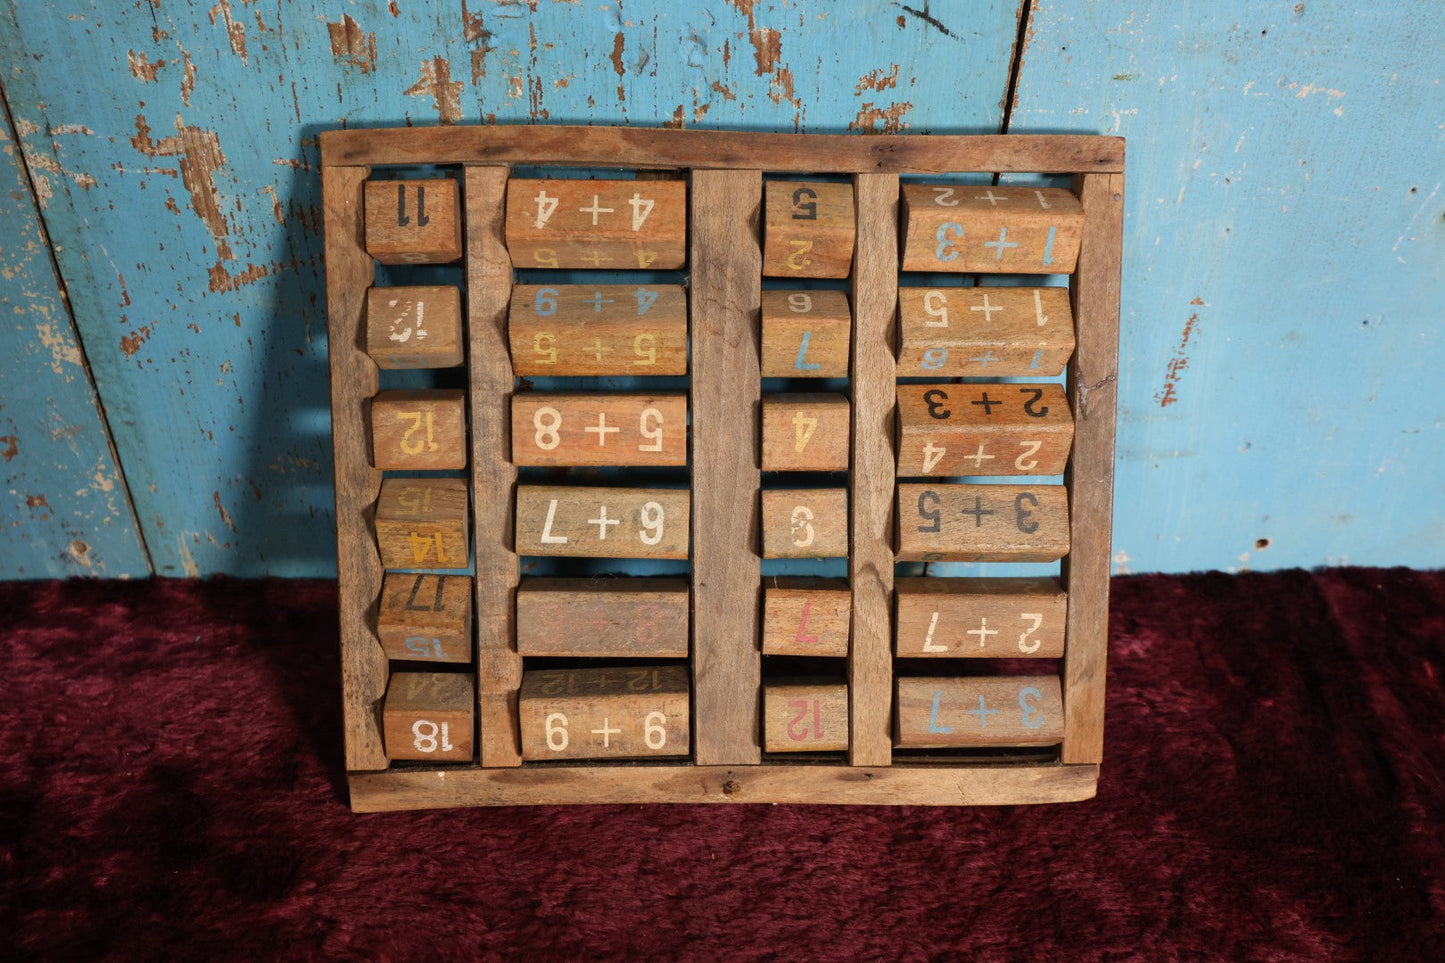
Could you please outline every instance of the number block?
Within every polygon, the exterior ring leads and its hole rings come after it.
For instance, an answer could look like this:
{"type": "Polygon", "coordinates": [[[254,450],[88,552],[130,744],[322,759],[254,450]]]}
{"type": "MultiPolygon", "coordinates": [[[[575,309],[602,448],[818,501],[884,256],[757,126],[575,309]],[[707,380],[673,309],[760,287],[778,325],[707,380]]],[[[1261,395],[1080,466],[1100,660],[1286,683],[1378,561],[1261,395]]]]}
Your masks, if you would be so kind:
{"type": "Polygon", "coordinates": [[[897,366],[898,377],[936,376],[945,377],[1030,377],[1055,376],[1062,373],[1077,344],[1068,290],[1062,287],[1024,288],[964,287],[943,289],[899,288],[900,351],[897,366]]]}
{"type": "Polygon", "coordinates": [[[813,558],[846,557],[848,550],[848,515],[847,490],[842,488],[767,490],[761,492],[762,518],[762,558],[813,558]]]}
{"type": "Polygon", "coordinates": [[[764,582],[762,650],[764,654],[844,657],[848,655],[851,630],[852,594],[845,579],[799,578],[770,578],[764,582]]]}
{"type": "Polygon", "coordinates": [[[849,467],[850,439],[850,403],[844,394],[780,394],[765,396],[762,402],[762,437],[761,466],[764,471],[847,471],[849,467]]]}
{"type": "Polygon", "coordinates": [[[686,258],[686,184],[680,180],[537,180],[515,179],[508,182],[506,213],[506,243],[516,268],[585,268],[615,270],[666,269],[682,268],[686,258]]]}
{"type": "Polygon", "coordinates": [[[1051,578],[903,578],[896,581],[895,653],[902,658],[1057,658],[1063,655],[1067,596],[1057,581],[1051,578]]]}
{"type": "Polygon", "coordinates": [[[856,216],[852,184],[785,181],[767,181],[765,187],[763,275],[774,277],[810,277],[843,278],[850,274],[856,231],[856,216]]]}
{"type": "Polygon", "coordinates": [[[683,489],[602,488],[534,485],[518,485],[516,493],[516,552],[525,555],[617,558],[650,558],[687,559],[690,524],[690,491],[683,489]]]}
{"type": "Polygon", "coordinates": [[[1058,676],[1005,676],[984,678],[896,678],[895,748],[918,748],[1008,746],[1016,747],[1049,746],[1063,741],[1063,721],[1061,688],[1058,676]]]}
{"type": "Polygon", "coordinates": [[[390,677],[382,709],[383,737],[387,759],[461,762],[470,761],[474,755],[473,728],[475,700],[472,678],[464,673],[393,672],[390,677]]]}
{"type": "Polygon", "coordinates": [[[690,751],[689,681],[687,671],[678,666],[546,670],[525,671],[519,695],[522,759],[528,761],[547,760],[683,756],[690,751]]]}
{"type": "Polygon", "coordinates": [[[554,394],[524,393],[512,396],[512,462],[520,466],[678,466],[687,465],[687,399],[685,394],[652,395],[554,394]]]}
{"type": "Polygon", "coordinates": [[[382,483],[376,507],[375,523],[379,552],[383,567],[387,569],[464,569],[468,563],[468,487],[463,479],[435,478],[385,478],[382,483]]]}
{"type": "Polygon", "coordinates": [[[686,292],[681,285],[514,285],[509,311],[508,334],[514,372],[521,376],[686,375],[688,318],[686,292]]]}
{"type": "Polygon", "coordinates": [[[984,187],[910,184],[902,186],[902,218],[903,222],[902,269],[908,271],[1034,274],[1068,274],[1075,270],[1083,224],[1083,209],[1076,194],[1062,188],[984,187]]]}
{"type": "Polygon", "coordinates": [[[378,635],[383,649],[391,660],[458,663],[471,661],[472,581],[470,576],[388,573],[384,576],[377,625],[378,635]]]}
{"type": "Polygon", "coordinates": [[[380,470],[429,470],[466,468],[467,460],[465,391],[449,390],[395,390],[379,392],[371,404],[372,456],[373,465],[380,470]]]}
{"type": "Polygon", "coordinates": [[[1036,486],[908,483],[898,485],[898,559],[916,561],[1055,561],[1068,553],[1070,541],[1067,491],[1061,484],[1036,486]]]}
{"type": "Polygon", "coordinates": [[[400,287],[373,287],[367,291],[367,353],[382,369],[439,368],[455,367],[464,364],[461,300],[459,289],[453,286],[404,286],[400,287]]]}
{"type": "Polygon", "coordinates": [[[897,473],[900,477],[935,476],[1059,475],[1064,471],[1072,444],[1073,422],[1062,386],[1055,384],[899,384],[897,390],[899,436],[897,473]]]}
{"type": "Polygon", "coordinates": [[[761,376],[793,378],[844,378],[849,376],[852,320],[847,296],[843,292],[823,290],[803,291],[768,290],[761,293],[761,376]]]}
{"type": "Polygon", "coordinates": [[[685,658],[689,655],[690,595],[686,578],[594,579],[536,578],[523,580],[516,595],[516,649],[522,656],[685,658]]]}
{"type": "Polygon", "coordinates": [[[369,255],[384,264],[450,263],[462,257],[462,233],[458,185],[454,180],[442,179],[367,181],[364,190],[365,226],[365,244],[369,255]]]}
{"type": "Polygon", "coordinates": [[[839,751],[848,749],[850,732],[848,689],[846,684],[811,683],[807,684],[766,684],[763,690],[764,714],[764,750],[770,752],[825,751],[839,751]]]}

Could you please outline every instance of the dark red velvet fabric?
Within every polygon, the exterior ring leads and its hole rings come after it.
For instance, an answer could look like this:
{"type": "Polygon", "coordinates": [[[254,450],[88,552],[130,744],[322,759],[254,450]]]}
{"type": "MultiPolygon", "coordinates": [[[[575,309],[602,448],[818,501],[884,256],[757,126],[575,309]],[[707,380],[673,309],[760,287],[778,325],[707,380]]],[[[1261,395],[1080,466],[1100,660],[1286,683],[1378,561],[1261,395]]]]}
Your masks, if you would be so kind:
{"type": "Polygon", "coordinates": [[[1077,805],[975,809],[728,805],[515,808],[356,816],[344,804],[334,583],[276,581],[0,583],[0,795],[0,956],[57,959],[656,959],[745,960],[1445,959],[1445,696],[1445,573],[1347,569],[1258,575],[1115,579],[1105,764],[1099,798],[1077,805]]]}

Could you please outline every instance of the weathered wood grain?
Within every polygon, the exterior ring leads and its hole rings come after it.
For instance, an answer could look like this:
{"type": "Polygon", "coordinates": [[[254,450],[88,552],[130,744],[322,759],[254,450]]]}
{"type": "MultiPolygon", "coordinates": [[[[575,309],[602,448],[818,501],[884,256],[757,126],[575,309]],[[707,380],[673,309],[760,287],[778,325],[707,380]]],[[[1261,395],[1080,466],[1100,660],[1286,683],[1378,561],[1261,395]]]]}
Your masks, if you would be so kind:
{"type": "Polygon", "coordinates": [[[1108,603],[1114,488],[1114,447],[1116,426],[1120,284],[1122,248],[1124,175],[1120,174],[1082,176],[1077,181],[1087,220],[1072,292],[1080,339],[1068,372],[1069,393],[1075,417],[1075,451],[1065,480],[1070,492],[1070,553],[1061,568],[1069,602],[1063,677],[1067,696],[1063,759],[1071,763],[1096,763],[1102,760],[1108,625],[1108,603]]]}
{"type": "Polygon", "coordinates": [[[758,238],[762,183],[760,170],[698,170],[692,180],[690,239],[692,274],[692,376],[691,380],[693,512],[694,687],[695,759],[699,765],[750,765],[759,762],[760,659],[757,645],[760,566],[758,555],[758,490],[761,478],[758,455],[760,382],[758,340],[761,289],[761,255],[758,238]]]}
{"type": "Polygon", "coordinates": [[[850,274],[856,235],[855,206],[851,184],[786,180],[770,180],[765,183],[763,242],[763,274],[772,277],[811,277],[844,278],[850,274]]]}
{"type": "Polygon", "coordinates": [[[764,749],[769,752],[841,751],[848,749],[850,726],[848,688],[845,683],[809,682],[792,683],[779,682],[765,684],[763,692],[764,712],[764,749]]]}

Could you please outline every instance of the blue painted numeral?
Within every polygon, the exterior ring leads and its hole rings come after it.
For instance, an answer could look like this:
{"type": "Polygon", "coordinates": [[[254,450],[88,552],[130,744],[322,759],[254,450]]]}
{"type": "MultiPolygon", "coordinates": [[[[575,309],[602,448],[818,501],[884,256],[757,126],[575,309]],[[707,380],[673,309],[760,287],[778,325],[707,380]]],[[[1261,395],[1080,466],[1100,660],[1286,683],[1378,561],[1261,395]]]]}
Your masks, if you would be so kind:
{"type": "Polygon", "coordinates": [[[937,718],[940,706],[941,696],[941,690],[934,691],[932,702],[928,731],[932,733],[947,734],[953,731],[951,727],[946,727],[937,725],[937,718]]]}
{"type": "Polygon", "coordinates": [[[802,370],[816,370],[820,368],[820,363],[805,362],[805,357],[810,343],[811,335],[811,331],[804,331],[795,363],[795,369],[802,370]]]}
{"type": "Polygon", "coordinates": [[[946,222],[937,229],[936,236],[937,244],[935,254],[937,260],[945,262],[956,260],[959,255],[956,245],[963,240],[963,226],[956,222],[946,222]],[[949,231],[956,233],[955,237],[949,237],[949,231]]]}
{"type": "Polygon", "coordinates": [[[920,363],[922,367],[929,369],[937,369],[942,367],[947,361],[949,352],[947,348],[932,348],[925,352],[920,363]]]}
{"type": "Polygon", "coordinates": [[[1045,247],[1042,260],[1042,265],[1051,265],[1054,261],[1052,254],[1056,233],[1056,226],[1051,226],[1048,231],[1045,247]]]}
{"type": "Polygon", "coordinates": [[[660,293],[643,288],[639,288],[633,293],[637,300],[637,315],[642,316],[649,310],[658,299],[660,293]]]}
{"type": "Polygon", "coordinates": [[[1041,691],[1034,687],[1024,687],[1019,692],[1018,700],[1022,713],[1022,721],[1024,726],[1029,729],[1036,729],[1042,727],[1044,723],[1044,716],[1037,711],[1036,703],[1042,699],[1041,691]],[[1035,699],[1035,704],[1030,704],[1029,698],[1035,699]]]}

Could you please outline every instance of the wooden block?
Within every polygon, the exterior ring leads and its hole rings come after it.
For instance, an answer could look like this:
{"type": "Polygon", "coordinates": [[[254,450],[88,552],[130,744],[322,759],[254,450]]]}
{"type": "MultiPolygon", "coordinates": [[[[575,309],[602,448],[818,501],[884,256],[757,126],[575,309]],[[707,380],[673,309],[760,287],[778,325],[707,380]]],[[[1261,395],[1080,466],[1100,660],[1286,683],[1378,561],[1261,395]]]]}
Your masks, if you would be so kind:
{"type": "Polygon", "coordinates": [[[765,185],[765,210],[763,272],[765,276],[845,278],[850,274],[856,230],[853,188],[851,184],[822,182],[768,181],[765,185]]]}
{"type": "Polygon", "coordinates": [[[513,368],[519,376],[681,375],[687,373],[688,304],[682,285],[515,285],[512,290],[508,332],[513,368]]]}
{"type": "Polygon", "coordinates": [[[1059,743],[1063,735],[1062,692],[1058,676],[1002,676],[983,678],[919,678],[899,677],[896,681],[895,747],[905,748],[1012,746],[1047,746],[1059,743]]]}
{"type": "Polygon", "coordinates": [[[687,465],[687,399],[685,394],[650,395],[636,394],[571,394],[523,393],[512,396],[512,463],[530,466],[680,466],[687,465]]]}
{"type": "Polygon", "coordinates": [[[844,657],[848,656],[852,611],[852,594],[846,579],[775,578],[763,581],[763,654],[844,657]]]}
{"type": "Polygon", "coordinates": [[[900,350],[897,366],[898,377],[936,376],[945,377],[1035,377],[1060,375],[1075,348],[1075,330],[1067,287],[1022,288],[984,287],[952,288],[900,288],[899,294],[900,350]]]}
{"type": "Polygon", "coordinates": [[[543,760],[687,756],[690,747],[688,670],[677,666],[630,666],[619,668],[536,670],[525,672],[519,698],[523,760],[543,760]]]}
{"type": "Polygon", "coordinates": [[[372,453],[374,467],[384,470],[429,470],[466,468],[467,459],[465,391],[449,390],[396,390],[379,392],[374,398],[371,407],[372,453]]]}
{"type": "Polygon", "coordinates": [[[903,578],[896,582],[896,653],[899,657],[938,658],[1057,658],[1063,654],[1067,596],[1054,578],[903,578]]]}
{"type": "Polygon", "coordinates": [[[465,480],[442,478],[388,478],[383,480],[376,508],[375,522],[378,545],[383,567],[387,569],[464,569],[468,563],[468,489],[465,480]]]}
{"type": "Polygon", "coordinates": [[[516,499],[516,551],[523,555],[622,558],[662,558],[683,559],[688,557],[690,518],[690,491],[683,489],[599,488],[566,486],[518,485],[516,499]]]}
{"type": "Polygon", "coordinates": [[[897,473],[898,477],[937,476],[1058,475],[1064,472],[1072,444],[1073,424],[1064,390],[1059,384],[900,384],[897,388],[899,436],[897,473]]]}
{"type": "Polygon", "coordinates": [[[840,394],[778,394],[764,396],[762,403],[762,437],[761,466],[764,471],[847,471],[849,467],[850,407],[847,397],[840,394]]]}
{"type": "Polygon", "coordinates": [[[520,268],[584,268],[617,270],[682,268],[686,255],[686,183],[681,180],[538,180],[512,179],[507,186],[506,241],[514,264],[520,268]]]}
{"type": "Polygon", "coordinates": [[[474,701],[473,681],[469,675],[453,673],[392,672],[383,705],[383,727],[387,758],[394,760],[413,760],[463,762],[473,759],[474,701]]]}
{"type": "Polygon", "coordinates": [[[517,651],[524,656],[686,658],[689,653],[690,596],[687,578],[618,578],[600,579],[531,578],[522,581],[517,594],[517,651]]]}
{"type": "Polygon", "coordinates": [[[917,561],[1054,561],[1069,552],[1069,518],[1067,492],[1063,485],[993,485],[908,483],[898,485],[898,559],[917,561]]]}
{"type": "Polygon", "coordinates": [[[910,183],[902,188],[903,249],[902,266],[904,271],[1035,274],[1068,274],[1075,270],[1083,224],[1083,212],[1078,197],[1069,190],[1055,188],[946,186],[910,183]]]}
{"type": "Polygon", "coordinates": [[[841,751],[849,748],[849,715],[848,686],[843,683],[808,683],[804,684],[766,684],[763,691],[764,711],[764,749],[769,752],[825,751],[841,751]]]}
{"type": "Polygon", "coordinates": [[[766,490],[761,493],[762,513],[762,558],[813,558],[846,557],[848,550],[848,515],[847,490],[842,488],[766,490]]]}
{"type": "Polygon", "coordinates": [[[852,319],[847,297],[843,292],[823,290],[801,291],[770,290],[762,292],[761,311],[761,377],[814,378],[847,378],[849,371],[852,319]]]}
{"type": "Polygon", "coordinates": [[[366,247],[369,254],[383,264],[451,263],[462,256],[462,237],[458,185],[453,179],[441,178],[423,180],[367,181],[364,194],[366,247]]]}
{"type": "Polygon", "coordinates": [[[471,661],[472,581],[471,576],[389,573],[384,578],[377,622],[378,636],[387,655],[391,660],[463,663],[471,661]]]}
{"type": "Polygon", "coordinates": [[[372,287],[367,291],[367,353],[382,369],[440,368],[455,367],[464,363],[460,289],[453,286],[420,286],[372,287]]]}

